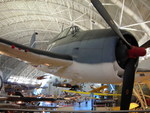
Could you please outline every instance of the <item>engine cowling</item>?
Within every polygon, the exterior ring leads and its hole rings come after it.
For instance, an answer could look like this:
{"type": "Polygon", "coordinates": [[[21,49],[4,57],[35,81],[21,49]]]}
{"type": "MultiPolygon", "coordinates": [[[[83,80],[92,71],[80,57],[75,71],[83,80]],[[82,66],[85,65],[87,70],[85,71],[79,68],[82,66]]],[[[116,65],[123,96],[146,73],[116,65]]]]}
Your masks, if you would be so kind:
{"type": "MultiPolygon", "coordinates": [[[[128,49],[125,43],[120,39],[119,39],[116,45],[116,60],[119,66],[123,69],[124,69],[127,62],[129,58],[128,49]]],[[[122,33],[126,39],[131,45],[139,47],[138,43],[134,36],[130,33],[126,31],[122,31],[122,33]]],[[[120,77],[122,77],[122,75],[117,75],[120,77]]]]}

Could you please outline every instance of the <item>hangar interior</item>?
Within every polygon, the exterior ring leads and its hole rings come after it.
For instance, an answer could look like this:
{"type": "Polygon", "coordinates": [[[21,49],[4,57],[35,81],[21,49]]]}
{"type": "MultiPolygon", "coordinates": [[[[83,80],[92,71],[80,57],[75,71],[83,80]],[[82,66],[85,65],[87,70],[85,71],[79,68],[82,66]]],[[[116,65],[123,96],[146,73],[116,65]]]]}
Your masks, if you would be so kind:
{"type": "MultiPolygon", "coordinates": [[[[18,43],[29,46],[30,41],[32,36],[35,31],[39,34],[36,37],[36,48],[39,49],[48,51],[49,42],[59,34],[63,29],[73,26],[77,26],[84,31],[85,30],[101,29],[110,28],[108,24],[104,20],[98,13],[92,5],[90,0],[0,0],[0,37],[18,43]]],[[[141,45],[150,39],[150,0],[100,0],[108,12],[119,28],[119,29],[126,30],[130,32],[135,36],[140,46],[141,45]]],[[[49,77],[46,79],[41,80],[37,80],[37,77],[42,76],[48,74],[41,71],[23,61],[6,56],[0,54],[0,69],[3,73],[4,81],[6,83],[10,83],[10,82],[19,84],[27,86],[27,87],[40,86],[43,81],[45,84],[47,79],[51,79],[51,81],[56,81],[57,76],[55,79],[49,77]]],[[[147,59],[149,59],[150,55],[150,50],[148,47],[147,52],[147,56],[140,58],[140,61],[147,59]]],[[[136,93],[140,91],[143,92],[140,88],[144,85],[139,84],[135,90],[138,89],[136,93]]],[[[150,78],[146,83],[147,87],[150,88],[150,78]]],[[[148,105],[142,102],[142,107],[148,107],[148,105]]],[[[55,90],[55,87],[51,87],[53,91],[55,90]]],[[[137,95],[140,98],[146,98],[141,96],[137,95]]],[[[46,89],[48,93],[51,89],[46,89]]],[[[57,78],[63,81],[65,79],[57,78]]],[[[87,84],[87,86],[91,85],[92,83],[87,84]]],[[[150,66],[146,64],[150,70],[150,66]]],[[[49,80],[48,85],[51,85],[49,80]]],[[[47,76],[53,76],[52,74],[47,76]]]]}

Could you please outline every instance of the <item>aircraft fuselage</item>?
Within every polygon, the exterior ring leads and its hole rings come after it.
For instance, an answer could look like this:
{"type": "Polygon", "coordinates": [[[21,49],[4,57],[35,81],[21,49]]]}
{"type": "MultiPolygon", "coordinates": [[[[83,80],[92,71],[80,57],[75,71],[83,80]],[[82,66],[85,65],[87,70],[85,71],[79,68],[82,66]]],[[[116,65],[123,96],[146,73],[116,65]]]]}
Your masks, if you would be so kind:
{"type": "MultiPolygon", "coordinates": [[[[59,73],[59,71],[53,74],[63,77],[75,80],[76,81],[84,82],[88,82],[89,80],[94,82],[109,83],[118,83],[122,81],[122,77],[118,77],[123,74],[123,69],[122,69],[126,59],[126,48],[123,43],[121,47],[120,44],[121,46],[118,36],[110,29],[102,29],[102,30],[82,31],[78,31],[71,33],[67,32],[65,36],[62,31],[61,36],[53,39],[51,42],[48,49],[50,52],[60,54],[72,56],[73,60],[73,64],[65,69],[59,73]],[[124,58],[122,61],[122,56],[124,56],[124,58]],[[118,57],[122,54],[121,58],[118,57]],[[120,47],[121,51],[118,51],[120,47]],[[64,35],[64,37],[60,37],[63,35],[64,35]],[[120,64],[117,63],[119,62],[120,64]]],[[[126,31],[122,32],[126,35],[129,35],[126,31]]],[[[43,71],[48,71],[48,68],[43,71]]]]}
{"type": "MultiPolygon", "coordinates": [[[[50,41],[50,45],[48,47],[48,51],[44,51],[32,48],[3,39],[0,38],[0,47],[1,45],[0,52],[1,54],[21,59],[30,63],[35,66],[39,69],[48,73],[49,73],[62,77],[66,78],[71,79],[78,82],[89,82],[106,83],[110,84],[111,83],[115,84],[116,83],[120,83],[122,80],[121,76],[122,77],[125,65],[128,60],[128,49],[125,43],[110,29],[104,29],[84,31],[80,31],[78,27],[74,26],[67,29],[60,33],[57,37],[50,41]]],[[[137,42],[133,36],[129,32],[125,31],[121,31],[124,36],[128,42],[132,45],[138,46],[137,42]]]]}

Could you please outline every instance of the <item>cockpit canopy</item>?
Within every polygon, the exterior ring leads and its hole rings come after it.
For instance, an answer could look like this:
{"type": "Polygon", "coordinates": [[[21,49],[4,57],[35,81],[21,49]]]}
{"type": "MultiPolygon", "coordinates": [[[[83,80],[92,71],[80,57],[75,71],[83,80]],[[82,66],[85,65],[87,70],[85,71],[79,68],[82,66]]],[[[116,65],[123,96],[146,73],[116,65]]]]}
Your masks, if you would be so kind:
{"type": "Polygon", "coordinates": [[[77,26],[72,26],[68,28],[67,28],[60,33],[57,37],[57,39],[65,37],[71,34],[75,34],[81,29],[77,26]]]}

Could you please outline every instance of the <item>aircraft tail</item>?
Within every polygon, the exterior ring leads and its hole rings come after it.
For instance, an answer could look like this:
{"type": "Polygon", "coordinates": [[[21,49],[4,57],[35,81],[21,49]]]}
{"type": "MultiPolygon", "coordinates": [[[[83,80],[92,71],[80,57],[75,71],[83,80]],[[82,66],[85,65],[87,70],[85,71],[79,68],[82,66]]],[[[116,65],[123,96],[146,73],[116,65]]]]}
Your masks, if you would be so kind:
{"type": "Polygon", "coordinates": [[[30,46],[31,48],[35,48],[36,46],[36,42],[35,44],[36,39],[36,35],[38,35],[38,33],[36,32],[34,32],[31,38],[30,42],[30,46]]]}

